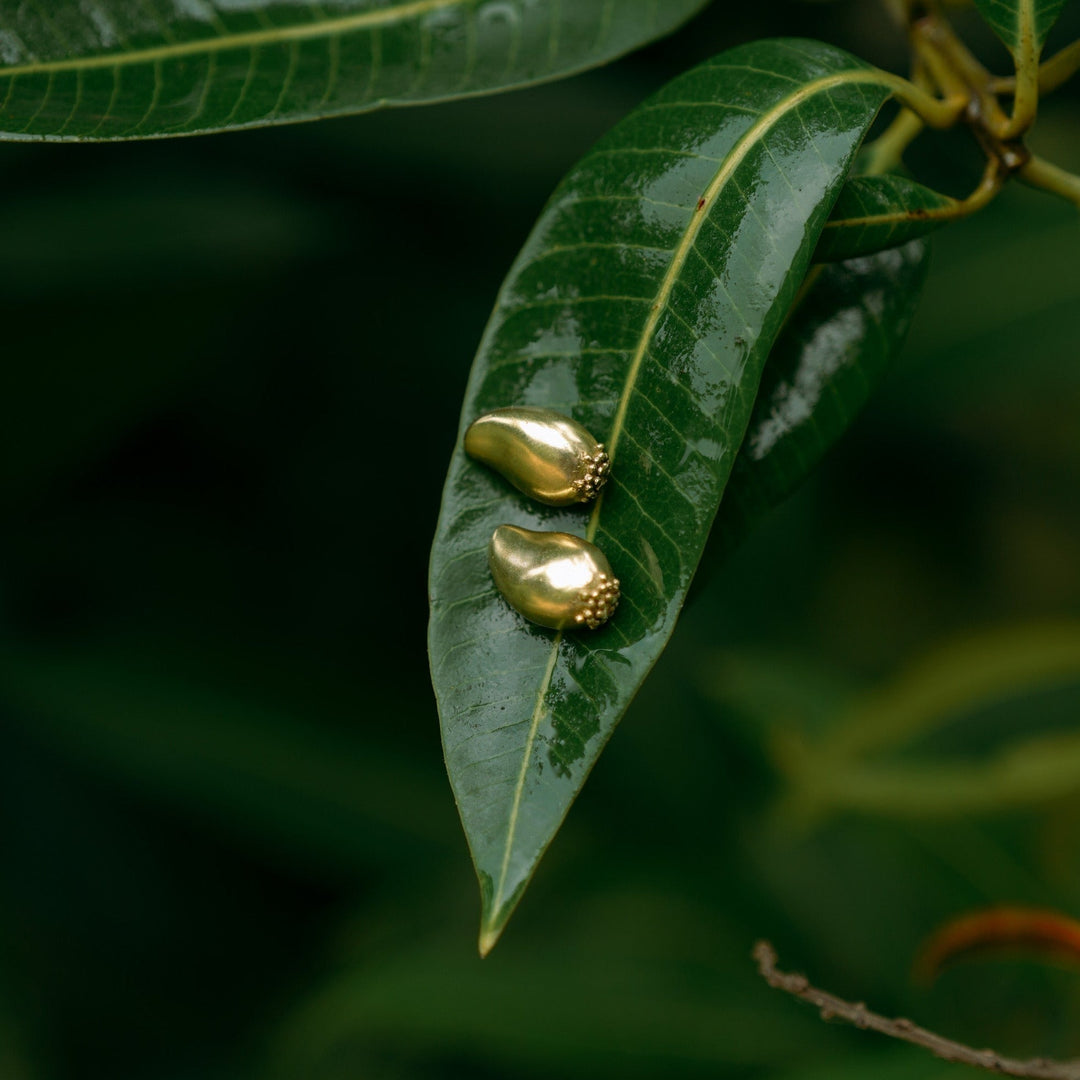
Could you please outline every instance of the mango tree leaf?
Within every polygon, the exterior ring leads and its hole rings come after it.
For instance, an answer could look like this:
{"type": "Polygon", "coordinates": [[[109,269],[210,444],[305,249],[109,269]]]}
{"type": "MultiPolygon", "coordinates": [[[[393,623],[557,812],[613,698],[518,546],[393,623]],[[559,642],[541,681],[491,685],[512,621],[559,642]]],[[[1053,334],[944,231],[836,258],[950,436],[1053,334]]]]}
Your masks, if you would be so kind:
{"type": "Polygon", "coordinates": [[[794,812],[816,816],[841,810],[894,817],[950,817],[1040,805],[1080,794],[1080,738],[1071,729],[1032,731],[1033,722],[1047,713],[1048,694],[1060,696],[1063,716],[1073,716],[1080,685],[1080,623],[1065,621],[989,630],[938,648],[886,686],[849,706],[824,737],[813,742],[777,740],[778,763],[792,785],[786,802],[794,812]],[[1009,727],[1025,736],[977,755],[966,742],[961,756],[912,752],[912,744],[942,735],[965,718],[979,732],[990,726],[985,719],[995,710],[1015,714],[1009,727]]]}
{"type": "Polygon", "coordinates": [[[770,355],[748,429],[715,522],[699,577],[738,544],[756,521],[795,490],[854,421],[882,381],[903,344],[918,304],[930,262],[926,241],[914,241],[902,247],[819,268],[802,301],[796,307],[770,355]]]}
{"type": "MultiPolygon", "coordinates": [[[[825,785],[810,781],[795,791],[791,803],[802,813],[848,812],[893,818],[961,818],[1051,804],[1080,795],[1080,736],[1060,733],[1035,737],[1003,748],[994,754],[974,762],[856,762],[836,771],[825,785]]],[[[819,769],[822,763],[814,757],[819,769]]]]}
{"type": "Polygon", "coordinates": [[[864,757],[900,746],[949,723],[954,718],[983,709],[1005,699],[1018,698],[1050,686],[1080,684],[1080,622],[1065,621],[1007,627],[984,631],[938,647],[886,686],[862,699],[839,719],[820,748],[832,758],[864,757]]]}
{"type": "Polygon", "coordinates": [[[815,255],[815,261],[835,261],[860,257],[900,245],[928,234],[946,222],[957,211],[958,201],[904,177],[890,175],[851,178],[841,191],[830,219],[823,230],[815,255]]]}
{"type": "MultiPolygon", "coordinates": [[[[635,898],[604,897],[603,912],[588,911],[560,922],[560,949],[523,950],[483,968],[446,933],[417,939],[418,917],[401,927],[409,948],[370,948],[360,961],[336,962],[329,977],[295,1008],[269,1049],[270,1079],[387,1076],[385,1068],[363,1068],[366,1059],[392,1048],[409,1064],[415,1060],[427,1065],[420,1075],[432,1076],[431,1059],[483,1057],[489,1076],[585,1077],[686,1075],[687,1047],[693,1045],[694,1074],[723,1070],[771,1070],[830,1045],[830,1031],[808,1010],[777,1009],[761,986],[744,977],[746,951],[710,909],[686,911],[687,925],[671,927],[671,906],[635,898]],[[699,960],[705,948],[710,961],[705,970],[699,960]],[[635,927],[637,949],[625,930],[635,927]]],[[[366,908],[359,916],[368,927],[379,914],[366,908]]],[[[395,941],[392,923],[376,940],[395,941]]]]}
{"type": "Polygon", "coordinates": [[[1062,12],[1068,0],[975,0],[976,5],[985,20],[1013,54],[1027,50],[1026,42],[1033,41],[1036,53],[1040,51],[1050,31],[1062,12]]]}
{"type": "MultiPolygon", "coordinates": [[[[111,782],[127,785],[272,853],[281,853],[289,863],[352,874],[360,867],[401,858],[401,851],[435,850],[441,843],[439,804],[425,789],[422,776],[404,760],[361,736],[344,736],[317,716],[258,700],[246,687],[222,687],[192,678],[190,656],[178,651],[175,672],[154,646],[140,647],[122,639],[86,649],[19,648],[5,640],[0,648],[0,705],[8,725],[21,724],[27,735],[107,776],[111,782]],[[391,819],[386,807],[403,802],[391,819]]],[[[368,692],[368,708],[379,708],[368,692]]]]}
{"type": "Polygon", "coordinates": [[[490,408],[541,404],[571,414],[608,445],[613,477],[592,511],[540,508],[456,448],[451,465],[432,556],[430,652],[449,772],[482,887],[481,952],[491,948],[607,739],[671,634],[751,413],[762,366],[809,264],[815,242],[868,126],[888,96],[891,77],[833,48],[807,41],[764,41],[728,52],[673,81],[605,137],[561,183],[509,275],[481,344],[467,390],[461,429],[490,408]],[[583,533],[606,552],[623,583],[623,602],[611,623],[592,633],[549,633],[522,620],[496,593],[487,567],[487,544],[495,527],[502,523],[583,533]]]}
{"type": "Polygon", "coordinates": [[[43,1075],[34,1064],[27,1043],[27,1023],[23,1014],[25,1010],[14,1006],[14,1002],[25,996],[12,994],[6,985],[0,985],[0,1074],[7,1080],[32,1080],[43,1075]]]}
{"type": "Polygon", "coordinates": [[[882,1047],[875,1053],[870,1048],[857,1050],[847,1049],[844,1054],[828,1059],[823,1063],[796,1066],[777,1072],[775,1080],[866,1080],[869,1076],[877,1080],[948,1080],[953,1074],[943,1069],[941,1061],[920,1048],[897,1046],[882,1040],[882,1047]]]}
{"type": "Polygon", "coordinates": [[[169,4],[145,0],[51,0],[32,3],[0,1],[0,138],[87,140],[132,139],[245,128],[481,94],[557,78],[600,64],[675,29],[708,0],[427,0],[355,0],[323,4],[308,0],[186,0],[169,4]]]}

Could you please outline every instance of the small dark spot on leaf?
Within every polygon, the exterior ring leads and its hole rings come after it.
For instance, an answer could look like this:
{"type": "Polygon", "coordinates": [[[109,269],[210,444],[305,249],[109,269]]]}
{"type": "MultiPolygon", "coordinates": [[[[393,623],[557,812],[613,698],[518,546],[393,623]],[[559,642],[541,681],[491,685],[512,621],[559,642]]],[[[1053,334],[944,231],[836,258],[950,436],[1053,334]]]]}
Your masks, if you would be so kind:
{"type": "Polygon", "coordinates": [[[704,208],[706,201],[704,197],[703,197],[698,200],[697,206],[697,210],[700,211],[704,208]]]}

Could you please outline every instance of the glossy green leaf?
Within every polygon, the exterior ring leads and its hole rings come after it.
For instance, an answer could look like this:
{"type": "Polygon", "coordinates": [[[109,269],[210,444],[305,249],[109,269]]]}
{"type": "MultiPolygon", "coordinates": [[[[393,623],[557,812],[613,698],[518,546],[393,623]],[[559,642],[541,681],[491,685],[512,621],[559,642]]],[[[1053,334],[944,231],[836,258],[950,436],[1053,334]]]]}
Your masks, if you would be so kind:
{"type": "Polygon", "coordinates": [[[94,140],[145,138],[252,127],[481,94],[557,78],[604,62],[669,32],[703,6],[706,0],[418,0],[355,0],[325,5],[309,0],[245,0],[244,4],[214,0],[194,0],[165,4],[157,0],[0,0],[0,138],[94,140]]]}
{"type": "Polygon", "coordinates": [[[833,48],[807,41],[766,41],[733,50],[675,80],[615,128],[563,180],[505,282],[473,367],[461,428],[487,410],[512,404],[543,405],[571,414],[608,445],[613,478],[592,510],[538,507],[457,449],[451,465],[432,557],[430,651],[448,768],[482,887],[481,950],[491,948],[609,735],[670,637],[749,419],[760,374],[857,147],[888,93],[888,76],[833,48]],[[494,528],[502,523],[586,534],[607,554],[623,584],[623,602],[612,621],[596,632],[556,634],[525,623],[494,591],[487,565],[487,544],[494,528]]]}
{"type": "Polygon", "coordinates": [[[819,241],[815,256],[817,261],[835,261],[860,257],[900,245],[928,234],[945,223],[958,206],[957,201],[904,177],[890,175],[851,178],[843,188],[819,241]]]}
{"type": "Polygon", "coordinates": [[[1038,49],[1042,47],[1050,31],[1062,12],[1068,0],[975,0],[976,5],[986,21],[1013,53],[1023,50],[1026,38],[1031,34],[1038,49]]]}
{"type": "Polygon", "coordinates": [[[737,459],[709,541],[709,562],[736,546],[753,523],[793,492],[855,420],[888,371],[907,336],[930,264],[927,243],[915,240],[905,246],[821,268],[806,295],[791,316],[769,358],[741,451],[737,459]]]}

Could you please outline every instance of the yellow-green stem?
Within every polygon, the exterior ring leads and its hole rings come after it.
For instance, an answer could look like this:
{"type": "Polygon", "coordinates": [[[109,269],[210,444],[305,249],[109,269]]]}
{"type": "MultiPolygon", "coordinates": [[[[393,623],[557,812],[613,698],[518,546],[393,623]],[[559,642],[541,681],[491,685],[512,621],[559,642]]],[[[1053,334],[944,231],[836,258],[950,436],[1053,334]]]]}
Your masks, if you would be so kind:
{"type": "Polygon", "coordinates": [[[873,142],[866,147],[862,171],[869,176],[889,172],[902,163],[903,155],[907,148],[926,126],[924,121],[910,109],[902,108],[887,129],[873,142]]]}
{"type": "MultiPolygon", "coordinates": [[[[963,199],[950,199],[948,205],[924,211],[920,217],[924,221],[945,222],[959,220],[985,207],[1002,190],[1008,172],[996,157],[988,163],[981,181],[971,194],[963,199]]],[[[900,211],[893,213],[886,213],[841,221],[829,221],[825,229],[840,227],[844,225],[877,226],[898,223],[911,219],[912,215],[910,211],[900,211]]]]}
{"type": "Polygon", "coordinates": [[[1038,88],[1041,93],[1049,93],[1061,86],[1080,71],[1080,39],[1067,46],[1050,58],[1040,66],[1038,74],[1038,88]]]}
{"type": "Polygon", "coordinates": [[[1039,72],[1040,45],[1037,39],[1034,21],[1034,4],[1030,2],[1019,6],[1022,15],[1018,45],[1013,53],[1016,69],[1016,79],[1011,117],[998,134],[1002,140],[1013,140],[1022,136],[1032,127],[1036,116],[1040,91],[1039,72]]]}
{"type": "Polygon", "coordinates": [[[1080,177],[1033,155],[1019,171],[1019,178],[1027,184],[1053,193],[1071,202],[1080,210],[1080,177]]]}
{"type": "Polygon", "coordinates": [[[956,123],[967,104],[967,96],[947,94],[945,98],[938,98],[905,78],[881,71],[881,83],[889,87],[898,102],[912,111],[926,124],[932,127],[942,129],[951,127],[956,123]]]}
{"type": "Polygon", "coordinates": [[[917,55],[945,94],[951,97],[964,96],[977,113],[982,125],[1001,139],[1011,120],[1004,112],[992,90],[993,77],[970,51],[942,17],[925,17],[912,28],[912,43],[917,55]]]}

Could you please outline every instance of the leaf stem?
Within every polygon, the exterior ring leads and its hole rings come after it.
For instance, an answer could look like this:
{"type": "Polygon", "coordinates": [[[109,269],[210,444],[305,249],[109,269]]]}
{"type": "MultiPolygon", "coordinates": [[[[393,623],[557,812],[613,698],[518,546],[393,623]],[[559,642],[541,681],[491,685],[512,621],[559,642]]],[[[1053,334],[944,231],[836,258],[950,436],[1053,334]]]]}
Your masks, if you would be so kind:
{"type": "Polygon", "coordinates": [[[891,171],[900,165],[905,151],[926,126],[924,120],[911,110],[904,106],[883,133],[873,142],[866,147],[862,172],[867,175],[878,175],[891,171]]]}
{"type": "Polygon", "coordinates": [[[1060,196],[1071,202],[1080,210],[1080,177],[1036,156],[1032,155],[1026,163],[1018,171],[1019,178],[1028,185],[1040,188],[1060,196]]]}
{"type": "Polygon", "coordinates": [[[994,158],[989,161],[978,186],[964,199],[955,201],[952,207],[928,211],[928,217],[933,220],[956,220],[967,216],[985,207],[1002,189],[1009,173],[999,158],[994,158]]]}
{"type": "MultiPolygon", "coordinates": [[[[997,157],[992,157],[988,162],[982,178],[972,193],[963,199],[949,199],[948,205],[922,210],[918,213],[918,219],[924,221],[945,222],[959,220],[982,209],[1001,191],[1009,174],[1008,170],[997,157]]],[[[914,219],[917,215],[908,209],[894,212],[847,219],[832,219],[826,224],[825,229],[856,225],[867,226],[890,225],[914,219]]]]}
{"type": "Polygon", "coordinates": [[[1057,52],[1040,66],[1038,74],[1038,90],[1043,93],[1050,93],[1068,81],[1080,71],[1080,39],[1057,52]]]}
{"type": "Polygon", "coordinates": [[[880,71],[880,82],[889,88],[899,103],[914,113],[928,126],[938,129],[946,129],[954,125],[963,113],[968,101],[966,94],[947,94],[941,99],[907,79],[884,71],[880,71]]]}
{"type": "MultiPolygon", "coordinates": [[[[925,121],[916,113],[904,106],[881,135],[864,148],[861,172],[865,175],[879,175],[893,170],[902,163],[904,152],[925,128],[925,121]]],[[[911,82],[931,94],[934,89],[933,81],[917,56],[912,65],[911,82]]]]}
{"type": "Polygon", "coordinates": [[[1021,21],[1018,47],[1013,52],[1016,68],[1016,78],[1012,113],[1007,124],[998,134],[1005,140],[1019,138],[1030,129],[1036,119],[1040,88],[1040,72],[1039,67],[1040,47],[1036,34],[1033,0],[1028,0],[1019,5],[1021,21]]]}
{"type": "Polygon", "coordinates": [[[931,15],[920,19],[911,27],[913,49],[937,84],[948,97],[964,97],[968,118],[986,128],[1001,140],[1012,121],[1002,108],[992,89],[993,79],[990,73],[969,50],[943,18],[931,15]]]}
{"type": "MultiPolygon", "coordinates": [[[[1038,82],[1040,94],[1044,95],[1052,92],[1067,82],[1080,71],[1080,39],[1062,49],[1040,65],[1038,82]]],[[[995,94],[1013,95],[1016,91],[1017,81],[1014,76],[992,78],[990,84],[991,91],[995,94]]]]}

